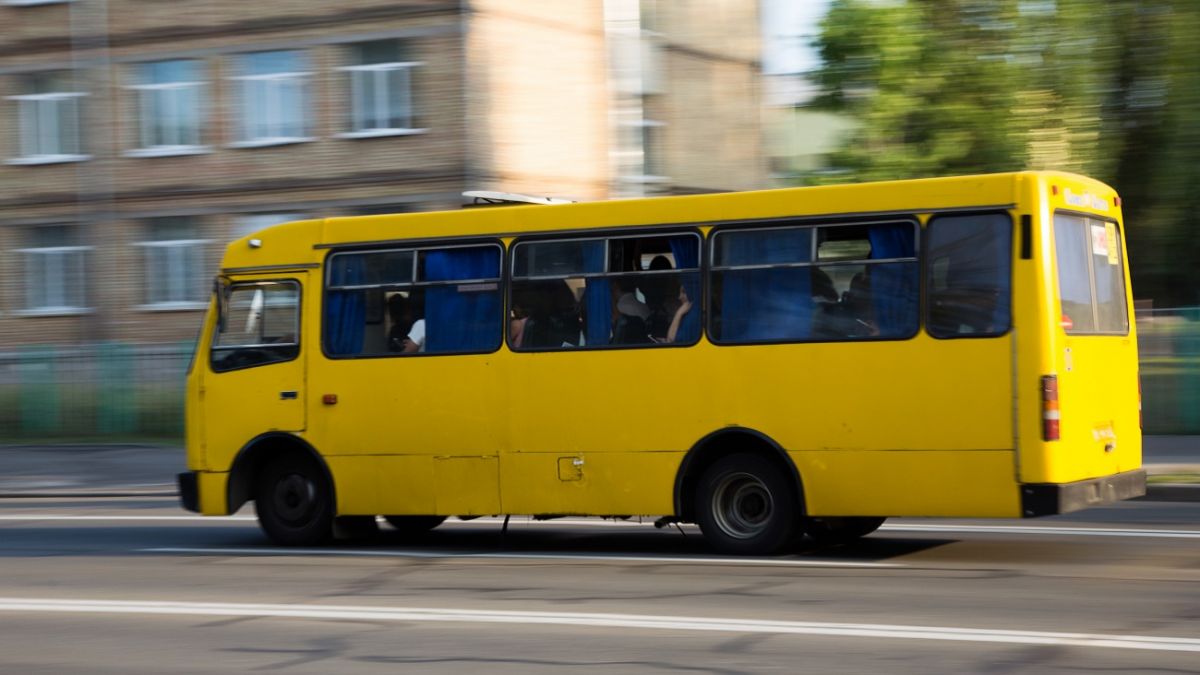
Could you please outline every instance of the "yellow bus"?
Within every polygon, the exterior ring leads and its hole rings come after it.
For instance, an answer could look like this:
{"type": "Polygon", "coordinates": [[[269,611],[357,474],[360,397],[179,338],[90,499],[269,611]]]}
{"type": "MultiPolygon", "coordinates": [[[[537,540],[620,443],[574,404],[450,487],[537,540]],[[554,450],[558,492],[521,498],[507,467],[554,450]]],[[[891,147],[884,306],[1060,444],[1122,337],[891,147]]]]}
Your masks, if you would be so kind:
{"type": "Polygon", "coordinates": [[[223,260],[187,386],[188,471],[179,480],[184,507],[206,514],[229,514],[253,500],[264,533],[279,544],[313,544],[330,538],[336,524],[371,524],[380,516],[407,535],[429,530],[450,517],[505,515],[659,516],[663,522],[695,522],[718,551],[759,554],[780,551],[804,538],[841,543],[872,532],[889,516],[1034,518],[1144,494],[1137,350],[1119,197],[1110,187],[1082,176],[1050,172],[1017,173],[645,199],[323,219],[279,225],[231,243],[223,260]]]}

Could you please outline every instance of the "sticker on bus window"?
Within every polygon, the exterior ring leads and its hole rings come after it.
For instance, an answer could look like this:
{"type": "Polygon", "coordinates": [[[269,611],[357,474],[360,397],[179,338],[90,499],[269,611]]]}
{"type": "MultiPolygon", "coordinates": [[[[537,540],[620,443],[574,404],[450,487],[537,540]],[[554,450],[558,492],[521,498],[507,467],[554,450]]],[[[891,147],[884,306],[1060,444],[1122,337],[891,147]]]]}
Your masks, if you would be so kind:
{"type": "Polygon", "coordinates": [[[1119,247],[1117,240],[1116,229],[1115,224],[1111,223],[1105,223],[1105,234],[1108,257],[1108,264],[1113,265],[1117,265],[1119,261],[1118,255],[1119,247]]]}
{"type": "Polygon", "coordinates": [[[1106,235],[1104,225],[1094,224],[1090,226],[1092,247],[1093,255],[1107,257],[1109,249],[1107,236],[1106,235]]]}

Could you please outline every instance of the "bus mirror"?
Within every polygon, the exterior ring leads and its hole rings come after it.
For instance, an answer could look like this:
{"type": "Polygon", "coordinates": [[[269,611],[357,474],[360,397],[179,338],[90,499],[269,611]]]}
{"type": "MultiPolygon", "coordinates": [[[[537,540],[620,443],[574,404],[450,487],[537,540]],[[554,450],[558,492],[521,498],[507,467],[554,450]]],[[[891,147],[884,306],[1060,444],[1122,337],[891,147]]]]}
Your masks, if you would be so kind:
{"type": "Polygon", "coordinates": [[[227,315],[227,297],[226,292],[227,288],[227,284],[223,283],[221,277],[216,277],[213,282],[213,292],[216,303],[217,316],[216,323],[217,333],[224,332],[227,315]]]}

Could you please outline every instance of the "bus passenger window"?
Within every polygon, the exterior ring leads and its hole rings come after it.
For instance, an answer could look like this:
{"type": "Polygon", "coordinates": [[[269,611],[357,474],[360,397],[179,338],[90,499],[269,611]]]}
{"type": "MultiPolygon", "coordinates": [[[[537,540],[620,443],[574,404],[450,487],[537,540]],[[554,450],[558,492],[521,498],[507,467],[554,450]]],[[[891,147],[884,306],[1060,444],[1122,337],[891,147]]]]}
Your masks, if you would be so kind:
{"type": "Polygon", "coordinates": [[[858,225],[803,226],[719,231],[714,238],[712,285],[713,308],[710,317],[710,329],[716,341],[726,343],[833,341],[878,338],[909,338],[917,330],[918,276],[915,248],[915,224],[909,221],[858,225]]]}
{"type": "Polygon", "coordinates": [[[686,234],[522,242],[515,244],[509,323],[509,346],[519,351],[589,348],[620,345],[639,346],[673,343],[692,344],[700,338],[699,312],[693,310],[700,295],[699,264],[700,239],[696,233],[686,234]]]}
{"type": "Polygon", "coordinates": [[[1007,333],[1011,322],[1010,284],[1012,245],[1012,220],[1006,213],[934,217],[925,231],[928,239],[926,277],[928,300],[927,331],[935,338],[995,336],[1007,333]]]}
{"type": "Polygon", "coordinates": [[[227,313],[217,330],[211,350],[211,365],[215,373],[292,360],[299,354],[299,285],[294,282],[265,282],[261,283],[233,284],[229,289],[226,302],[222,303],[227,313]]]}
{"type": "Polygon", "coordinates": [[[416,249],[334,253],[329,260],[324,325],[325,352],[335,357],[412,355],[417,354],[486,352],[494,350],[501,340],[500,266],[501,246],[487,245],[433,247],[416,249]]]}

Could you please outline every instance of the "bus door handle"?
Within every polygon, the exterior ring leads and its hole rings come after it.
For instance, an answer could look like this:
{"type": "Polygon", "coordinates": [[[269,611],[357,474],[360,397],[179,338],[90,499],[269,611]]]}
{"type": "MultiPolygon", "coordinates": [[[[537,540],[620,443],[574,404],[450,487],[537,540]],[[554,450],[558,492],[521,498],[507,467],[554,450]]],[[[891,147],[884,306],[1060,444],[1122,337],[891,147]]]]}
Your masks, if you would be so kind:
{"type": "Polygon", "coordinates": [[[298,392],[294,390],[289,391],[280,391],[280,400],[296,400],[298,397],[298,392]]]}

